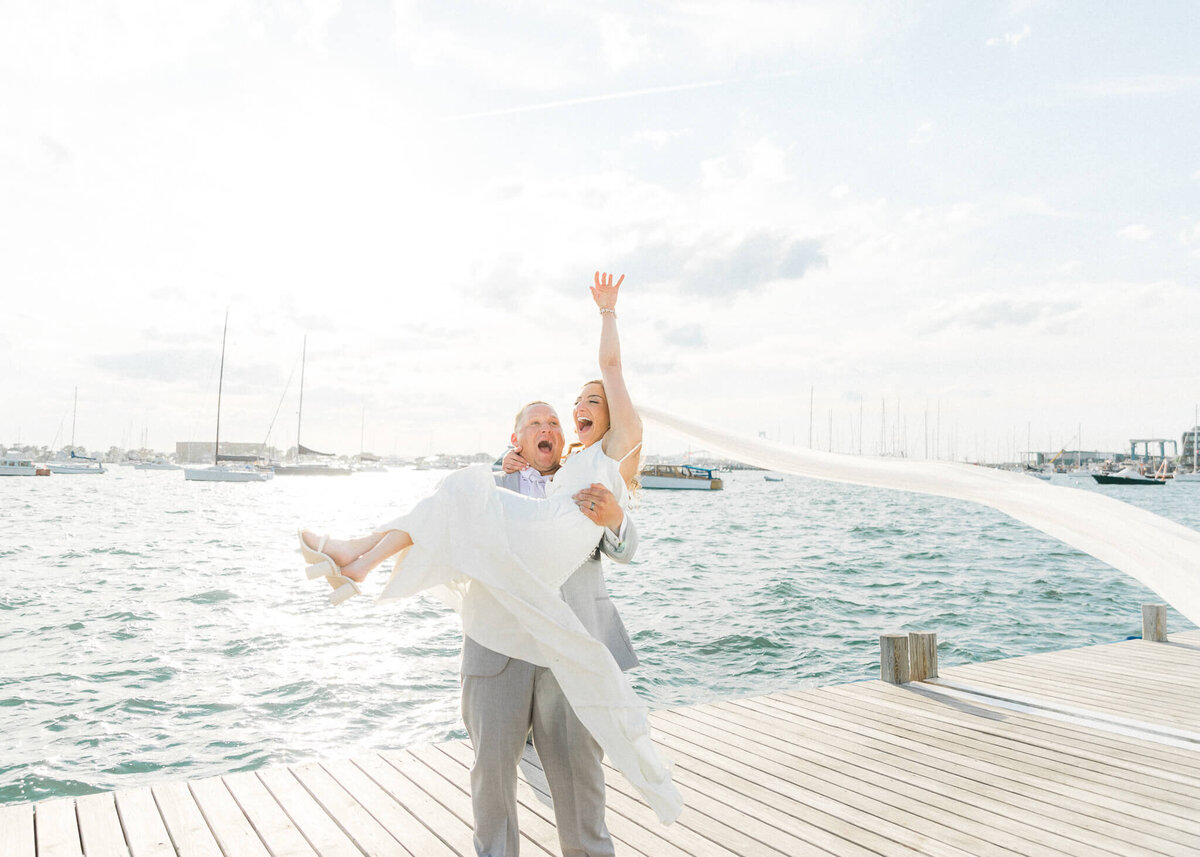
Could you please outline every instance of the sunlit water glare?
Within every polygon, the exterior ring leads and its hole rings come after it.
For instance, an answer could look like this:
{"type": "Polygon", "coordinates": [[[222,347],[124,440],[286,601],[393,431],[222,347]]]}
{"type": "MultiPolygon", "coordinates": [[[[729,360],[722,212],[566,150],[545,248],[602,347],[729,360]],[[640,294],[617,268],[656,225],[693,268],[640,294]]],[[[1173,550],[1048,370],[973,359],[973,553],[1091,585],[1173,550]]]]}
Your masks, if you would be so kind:
{"type": "MultiPolygon", "coordinates": [[[[356,599],[336,609],[326,604],[324,583],[305,580],[294,540],[298,525],[342,535],[359,534],[402,511],[431,489],[445,473],[406,471],[339,478],[280,477],[263,484],[188,483],[180,473],[116,467],[104,476],[0,479],[0,804],[139,785],[168,778],[196,777],[465,737],[458,711],[459,622],[438,603],[424,595],[397,606],[356,599]]],[[[632,566],[608,565],[608,582],[643,663],[629,676],[653,708],[877,677],[879,633],[936,630],[943,666],[1115,640],[1140,633],[1140,603],[1161,600],[1126,576],[995,511],[951,500],[786,477],[769,483],[757,471],[726,474],[724,492],[642,491],[633,512],[643,538],[632,566]]],[[[1100,490],[1200,530],[1200,484],[1145,488],[1102,487],[1070,479],[1081,490],[1100,490]]],[[[1170,631],[1192,627],[1172,610],[1170,631]]],[[[378,571],[368,590],[376,593],[387,577],[378,571]]]]}

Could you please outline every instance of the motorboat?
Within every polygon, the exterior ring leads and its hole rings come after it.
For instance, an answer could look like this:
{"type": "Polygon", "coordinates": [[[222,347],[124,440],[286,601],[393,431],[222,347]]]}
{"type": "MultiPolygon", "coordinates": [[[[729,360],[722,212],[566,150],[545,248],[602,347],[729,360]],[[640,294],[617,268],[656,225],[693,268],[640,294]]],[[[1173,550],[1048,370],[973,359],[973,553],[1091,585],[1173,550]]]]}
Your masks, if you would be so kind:
{"type": "Polygon", "coordinates": [[[1098,484],[1107,485],[1164,485],[1166,480],[1157,476],[1147,476],[1141,473],[1136,469],[1129,466],[1115,473],[1093,473],[1093,477],[1098,484]]]}
{"type": "Polygon", "coordinates": [[[708,490],[722,490],[724,482],[718,477],[713,476],[713,470],[689,465],[675,465],[656,464],[643,467],[638,480],[642,488],[653,489],[708,490]]]}
{"type": "MultiPolygon", "coordinates": [[[[0,476],[32,476],[39,475],[39,468],[30,458],[13,454],[0,455],[0,476]]],[[[45,471],[41,475],[49,475],[49,469],[41,468],[45,471]]]]}
{"type": "Polygon", "coordinates": [[[784,477],[780,476],[764,475],[764,480],[768,482],[780,482],[784,481],[784,477]]]}

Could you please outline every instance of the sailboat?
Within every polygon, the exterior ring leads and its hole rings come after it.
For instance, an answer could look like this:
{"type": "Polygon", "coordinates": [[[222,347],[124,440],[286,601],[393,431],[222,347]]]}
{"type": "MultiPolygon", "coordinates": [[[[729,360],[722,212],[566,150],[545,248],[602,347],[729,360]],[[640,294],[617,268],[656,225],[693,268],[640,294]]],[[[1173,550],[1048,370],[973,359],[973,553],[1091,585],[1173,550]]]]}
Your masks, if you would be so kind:
{"type": "Polygon", "coordinates": [[[303,460],[304,456],[323,458],[333,458],[335,454],[319,452],[302,445],[301,436],[303,397],[307,337],[305,336],[302,348],[301,372],[298,415],[296,460],[291,464],[276,464],[273,471],[278,475],[316,475],[320,476],[339,475],[350,475],[352,471],[348,468],[335,466],[325,462],[303,460]]]}
{"type": "Polygon", "coordinates": [[[354,473],[373,472],[387,472],[387,468],[383,465],[380,457],[365,451],[364,441],[365,433],[365,407],[364,405],[360,427],[360,453],[354,457],[353,469],[354,473]]]}
{"type": "Polygon", "coordinates": [[[223,333],[218,393],[216,428],[213,465],[202,468],[184,468],[184,480],[193,481],[247,482],[260,482],[269,480],[274,475],[269,471],[259,470],[253,467],[256,456],[221,455],[219,445],[221,402],[223,387],[223,375],[228,318],[227,311],[223,333]]]}
{"type": "Polygon", "coordinates": [[[1193,455],[1192,468],[1191,472],[1185,472],[1181,469],[1177,469],[1174,475],[1174,482],[1200,483],[1200,467],[1198,467],[1198,454],[1197,447],[1200,443],[1200,406],[1197,406],[1194,418],[1194,424],[1190,432],[1193,455]]]}
{"type": "Polygon", "coordinates": [[[59,458],[47,463],[51,473],[72,475],[93,474],[102,474],[106,471],[102,464],[97,458],[78,455],[75,451],[75,434],[77,407],[77,386],[74,391],[71,443],[69,457],[65,458],[59,458]]]}

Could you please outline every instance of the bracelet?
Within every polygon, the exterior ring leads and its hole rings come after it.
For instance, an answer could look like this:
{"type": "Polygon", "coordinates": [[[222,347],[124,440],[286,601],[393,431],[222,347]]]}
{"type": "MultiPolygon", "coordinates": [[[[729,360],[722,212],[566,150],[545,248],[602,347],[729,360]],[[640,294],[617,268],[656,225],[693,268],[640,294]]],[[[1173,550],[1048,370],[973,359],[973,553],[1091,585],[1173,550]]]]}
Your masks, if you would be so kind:
{"type": "Polygon", "coordinates": [[[616,316],[615,308],[600,307],[599,311],[601,314],[610,313],[616,316]]]}

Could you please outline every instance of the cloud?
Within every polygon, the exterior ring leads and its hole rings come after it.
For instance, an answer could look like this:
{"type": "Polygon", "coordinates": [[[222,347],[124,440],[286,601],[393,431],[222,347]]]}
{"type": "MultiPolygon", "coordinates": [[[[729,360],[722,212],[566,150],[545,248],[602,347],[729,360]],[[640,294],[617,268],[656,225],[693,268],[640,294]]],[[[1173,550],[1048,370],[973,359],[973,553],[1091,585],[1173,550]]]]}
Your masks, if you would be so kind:
{"type": "Polygon", "coordinates": [[[1053,321],[1072,315],[1083,308],[1079,301],[1071,299],[1018,298],[998,297],[989,295],[948,308],[939,314],[924,328],[924,332],[931,333],[953,328],[965,331],[989,331],[1005,327],[1018,328],[1044,328],[1053,321]]]}
{"type": "Polygon", "coordinates": [[[700,349],[707,347],[707,338],[703,329],[699,324],[691,324],[668,328],[664,323],[658,326],[662,332],[663,341],[668,344],[685,348],[700,349]]]}
{"type": "Polygon", "coordinates": [[[94,358],[94,366],[125,379],[164,382],[175,382],[186,381],[190,383],[207,377],[214,363],[214,351],[210,348],[206,350],[196,349],[169,349],[147,350],[100,355],[94,358]]]}
{"type": "Polygon", "coordinates": [[[1123,240],[1139,242],[1144,242],[1152,238],[1154,234],[1152,230],[1143,224],[1137,223],[1125,226],[1117,232],[1117,236],[1123,240]]]}
{"type": "Polygon", "coordinates": [[[1006,45],[1015,47],[1031,35],[1031,28],[1027,23],[1020,31],[1006,33],[1002,36],[988,39],[986,43],[989,46],[1006,45]]]}
{"type": "Polygon", "coordinates": [[[1177,93],[1200,88],[1200,75],[1145,75],[1136,77],[1107,79],[1073,86],[1071,90],[1082,95],[1097,97],[1159,95],[1177,93]]]}
{"type": "Polygon", "coordinates": [[[735,245],[724,252],[706,253],[699,246],[680,279],[682,291],[699,295],[714,296],[756,291],[773,280],[802,278],[812,267],[825,267],[829,263],[818,239],[791,239],[765,231],[758,231],[745,236],[735,245]]]}

